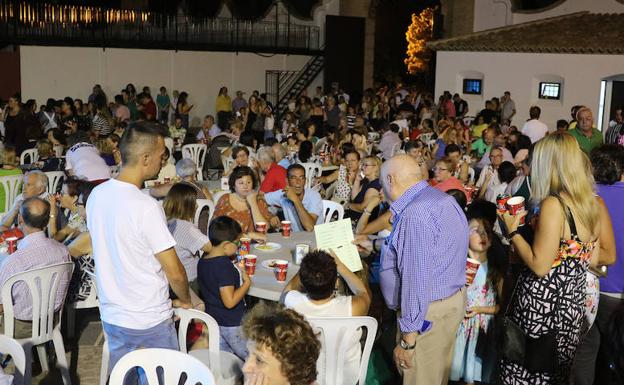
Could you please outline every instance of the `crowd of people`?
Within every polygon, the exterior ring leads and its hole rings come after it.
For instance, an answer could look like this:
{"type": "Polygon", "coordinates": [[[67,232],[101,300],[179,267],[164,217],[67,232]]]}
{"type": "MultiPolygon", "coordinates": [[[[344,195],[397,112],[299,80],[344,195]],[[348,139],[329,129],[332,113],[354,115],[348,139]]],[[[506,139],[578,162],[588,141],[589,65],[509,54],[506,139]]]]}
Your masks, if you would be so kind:
{"type": "MultiPolygon", "coordinates": [[[[509,91],[486,102],[483,110],[472,111],[462,96],[445,91],[436,103],[431,95],[400,84],[386,85],[352,96],[337,88],[292,97],[285,111],[276,111],[265,94],[237,92],[233,99],[225,86],[219,90],[213,114],[205,115],[200,128],[190,126],[191,98],[186,92],[173,91],[171,98],[164,86],[154,98],[147,86],[140,93],[130,84],[110,99],[97,84],[88,99],[51,99],[41,108],[15,94],[3,108],[2,176],[25,173],[23,190],[1,220],[2,232],[17,227],[25,234],[17,250],[0,269],[0,284],[14,273],[69,260],[76,261],[75,275],[62,283],[69,288],[67,301],[83,300],[97,284],[101,320],[110,351],[111,368],[126,353],[140,347],[178,348],[171,307],[194,308],[201,301],[220,327],[220,348],[243,359],[246,384],[314,384],[317,360],[321,347],[305,317],[374,315],[384,325],[396,323],[398,336],[392,359],[404,384],[446,384],[449,380],[467,383],[544,384],[607,384],[624,369],[616,357],[624,351],[616,336],[624,307],[624,211],[624,122],[619,108],[604,135],[596,129],[590,107],[573,106],[570,121],[541,122],[539,105],[518,111],[509,91]],[[323,199],[337,202],[350,220],[366,271],[354,275],[331,251],[311,250],[302,260],[298,274],[285,286],[279,307],[245,301],[253,281],[235,262],[241,238],[262,242],[267,238],[257,225],[265,224],[269,232],[280,231],[282,219],[290,222],[292,232],[309,231],[324,222],[323,199]],[[207,145],[203,169],[181,154],[182,145],[194,143],[207,145]],[[59,193],[47,191],[47,170],[67,172],[59,193]],[[214,200],[214,214],[194,224],[198,199],[214,200]],[[226,190],[215,195],[201,179],[223,178],[226,190]],[[23,151],[36,148],[38,160],[24,166],[16,161],[23,151]],[[523,197],[524,210],[507,210],[506,199],[523,197]],[[467,259],[479,262],[473,281],[467,279],[467,259]],[[375,300],[386,310],[372,314],[375,300]]],[[[361,334],[352,336],[344,368],[345,384],[358,382],[361,334]]],[[[17,334],[29,334],[29,298],[23,287],[12,296],[21,307],[17,334]]],[[[0,190],[0,207],[7,194],[0,190]]]]}

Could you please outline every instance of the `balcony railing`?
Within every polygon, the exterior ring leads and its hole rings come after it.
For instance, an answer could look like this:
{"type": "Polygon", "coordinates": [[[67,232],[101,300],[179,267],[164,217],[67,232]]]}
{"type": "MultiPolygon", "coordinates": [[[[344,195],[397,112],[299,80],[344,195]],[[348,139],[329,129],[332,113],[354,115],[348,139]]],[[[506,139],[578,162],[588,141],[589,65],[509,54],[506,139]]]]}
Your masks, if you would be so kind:
{"type": "Polygon", "coordinates": [[[202,18],[167,15],[159,13],[94,7],[23,3],[0,0],[0,42],[7,44],[56,45],[103,47],[171,49],[180,50],[248,51],[257,52],[294,53],[310,54],[319,52],[319,27],[266,21],[251,21],[223,18],[202,18]]]}

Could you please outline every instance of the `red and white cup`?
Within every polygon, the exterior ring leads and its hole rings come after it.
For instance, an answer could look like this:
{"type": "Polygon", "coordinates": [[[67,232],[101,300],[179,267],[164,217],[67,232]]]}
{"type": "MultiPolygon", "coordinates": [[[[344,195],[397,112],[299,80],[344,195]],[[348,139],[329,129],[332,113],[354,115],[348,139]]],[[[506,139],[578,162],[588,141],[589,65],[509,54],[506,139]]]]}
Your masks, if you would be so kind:
{"type": "MultiPolygon", "coordinates": [[[[516,196],[509,198],[506,203],[507,209],[510,215],[517,215],[525,211],[525,201],[524,197],[519,196],[516,196]]],[[[524,216],[521,220],[520,224],[524,226],[524,216]]]]}
{"type": "Polygon", "coordinates": [[[473,282],[481,262],[475,259],[471,258],[467,258],[466,269],[466,285],[468,286],[472,284],[473,282]]]}
{"type": "Polygon", "coordinates": [[[268,226],[266,222],[258,222],[255,224],[255,228],[257,232],[264,234],[266,234],[268,226]]]}
{"type": "Polygon", "coordinates": [[[255,274],[256,265],[257,261],[257,257],[258,256],[249,254],[244,256],[244,262],[245,270],[248,276],[254,276],[255,274]]]}
{"type": "Polygon", "coordinates": [[[243,237],[240,240],[239,254],[243,256],[244,256],[250,253],[251,245],[251,240],[252,239],[243,237]]]}
{"type": "Polygon", "coordinates": [[[278,282],[284,282],[286,281],[288,266],[288,261],[286,260],[276,260],[275,263],[275,272],[276,278],[278,282]]]}
{"type": "Polygon", "coordinates": [[[283,220],[285,221],[281,221],[282,231],[283,238],[284,237],[290,237],[291,233],[291,221],[289,221],[283,220]]]}
{"type": "Polygon", "coordinates": [[[18,238],[16,237],[10,237],[5,239],[8,244],[8,253],[11,254],[15,252],[18,238]]]}

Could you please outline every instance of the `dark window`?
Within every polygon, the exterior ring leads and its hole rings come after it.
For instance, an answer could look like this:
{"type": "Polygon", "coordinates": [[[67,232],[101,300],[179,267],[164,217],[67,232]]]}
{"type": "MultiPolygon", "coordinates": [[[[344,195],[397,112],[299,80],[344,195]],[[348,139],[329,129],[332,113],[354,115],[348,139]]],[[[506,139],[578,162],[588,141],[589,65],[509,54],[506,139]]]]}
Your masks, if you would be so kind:
{"type": "Polygon", "coordinates": [[[547,82],[540,82],[539,87],[539,99],[550,99],[559,100],[560,98],[561,87],[561,83],[547,82]]]}
{"type": "Polygon", "coordinates": [[[466,94],[481,94],[482,92],[482,79],[464,79],[463,82],[463,93],[466,94]]]}

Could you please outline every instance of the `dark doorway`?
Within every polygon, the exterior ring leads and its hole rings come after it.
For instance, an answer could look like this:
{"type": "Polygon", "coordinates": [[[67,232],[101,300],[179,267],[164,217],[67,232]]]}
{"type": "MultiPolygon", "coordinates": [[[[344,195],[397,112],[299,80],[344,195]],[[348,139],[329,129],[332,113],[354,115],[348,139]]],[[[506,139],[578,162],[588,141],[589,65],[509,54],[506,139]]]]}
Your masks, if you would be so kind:
{"type": "Polygon", "coordinates": [[[616,109],[624,106],[624,81],[612,81],[612,87],[611,102],[609,112],[609,120],[614,119],[616,109]]]}
{"type": "Polygon", "coordinates": [[[20,60],[19,48],[10,46],[0,51],[0,100],[8,100],[9,97],[16,93],[21,91],[20,60]]]}
{"type": "Polygon", "coordinates": [[[332,84],[344,90],[348,93],[356,92],[361,93],[363,86],[364,44],[365,19],[357,17],[331,16],[326,16],[325,58],[324,81],[324,89],[328,90],[332,88],[332,84]]]}

